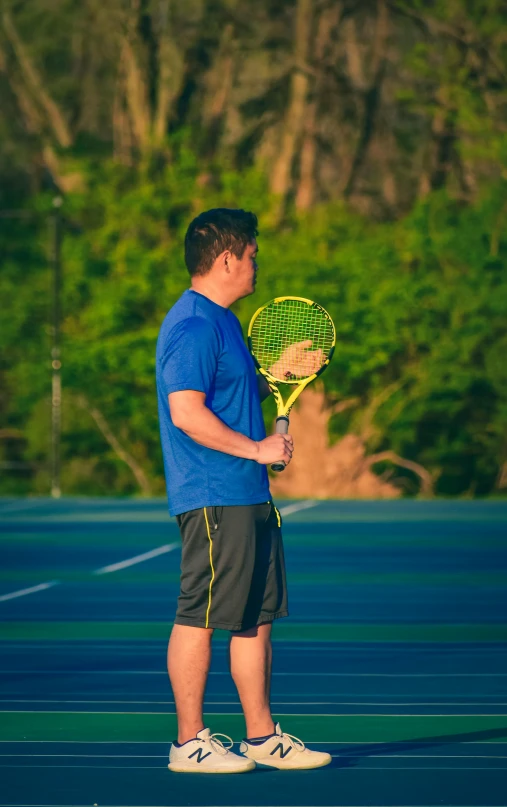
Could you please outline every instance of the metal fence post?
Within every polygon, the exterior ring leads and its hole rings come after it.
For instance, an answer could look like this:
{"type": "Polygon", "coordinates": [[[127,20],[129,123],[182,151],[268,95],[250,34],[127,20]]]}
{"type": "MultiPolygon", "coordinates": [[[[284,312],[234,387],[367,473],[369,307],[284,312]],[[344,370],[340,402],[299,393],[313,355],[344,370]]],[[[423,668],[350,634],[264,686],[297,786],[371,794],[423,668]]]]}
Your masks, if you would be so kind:
{"type": "Polygon", "coordinates": [[[51,356],[52,378],[51,419],[51,496],[58,499],[61,494],[61,414],[62,398],[60,329],[61,315],[61,253],[62,231],[61,208],[63,200],[58,196],[53,199],[53,211],[50,218],[51,228],[51,261],[53,273],[52,316],[52,341],[51,356]]]}

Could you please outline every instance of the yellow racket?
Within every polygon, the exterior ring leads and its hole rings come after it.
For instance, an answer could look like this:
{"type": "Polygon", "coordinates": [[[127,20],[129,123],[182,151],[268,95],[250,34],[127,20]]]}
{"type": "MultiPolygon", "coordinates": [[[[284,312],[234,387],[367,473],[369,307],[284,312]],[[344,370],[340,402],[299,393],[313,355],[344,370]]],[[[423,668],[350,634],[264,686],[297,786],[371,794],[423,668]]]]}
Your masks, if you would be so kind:
{"type": "MultiPolygon", "coordinates": [[[[290,411],[301,392],[326,369],[334,351],[336,336],[334,324],[328,312],[320,305],[306,298],[285,296],[273,299],[257,310],[251,320],[248,331],[248,345],[257,367],[266,380],[276,400],[277,408],[276,433],[287,434],[290,411]],[[280,384],[297,385],[284,403],[278,385],[280,384]]],[[[283,471],[286,463],[280,462],[271,466],[274,471],[283,471]]]]}

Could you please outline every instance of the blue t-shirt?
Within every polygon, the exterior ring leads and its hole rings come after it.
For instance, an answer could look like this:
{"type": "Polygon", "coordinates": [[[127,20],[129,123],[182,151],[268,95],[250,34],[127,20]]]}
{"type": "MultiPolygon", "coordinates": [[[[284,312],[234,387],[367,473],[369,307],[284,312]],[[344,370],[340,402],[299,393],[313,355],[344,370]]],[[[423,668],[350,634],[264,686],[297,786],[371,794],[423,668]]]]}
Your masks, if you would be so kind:
{"type": "Polygon", "coordinates": [[[194,390],[206,393],[206,405],[228,427],[258,442],[266,436],[262,414],[255,367],[244,341],[240,323],[232,312],[193,290],[187,290],[165,316],[158,338],[156,356],[157,391],[162,447],[170,514],[176,515],[199,507],[262,503],[270,500],[267,469],[255,461],[237,457],[200,445],[173,424],[168,403],[168,394],[176,391],[194,390]]]}

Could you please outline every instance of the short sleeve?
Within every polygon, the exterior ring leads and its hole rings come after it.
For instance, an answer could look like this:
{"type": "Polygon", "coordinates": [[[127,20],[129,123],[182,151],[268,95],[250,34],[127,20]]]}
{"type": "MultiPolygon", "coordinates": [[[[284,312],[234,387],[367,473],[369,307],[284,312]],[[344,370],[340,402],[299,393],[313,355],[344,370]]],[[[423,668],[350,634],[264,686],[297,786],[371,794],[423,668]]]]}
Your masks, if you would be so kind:
{"type": "Polygon", "coordinates": [[[210,392],[216,372],[220,348],[217,334],[211,323],[204,318],[195,316],[184,319],[171,329],[167,336],[160,360],[160,370],[166,394],[177,391],[190,390],[202,391],[206,394],[210,392]]]}

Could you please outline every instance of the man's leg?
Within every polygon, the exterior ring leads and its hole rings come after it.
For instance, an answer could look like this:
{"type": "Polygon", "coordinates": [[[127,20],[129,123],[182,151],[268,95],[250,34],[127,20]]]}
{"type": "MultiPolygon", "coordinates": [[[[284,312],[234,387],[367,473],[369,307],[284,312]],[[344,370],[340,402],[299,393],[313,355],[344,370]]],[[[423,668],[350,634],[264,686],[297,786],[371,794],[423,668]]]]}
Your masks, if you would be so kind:
{"type": "Polygon", "coordinates": [[[270,702],[271,666],[272,658],[271,633],[271,623],[266,623],[249,630],[232,634],[230,642],[230,667],[232,676],[240,698],[245,718],[247,737],[252,738],[267,736],[275,732],[274,722],[271,715],[270,702]]]}
{"type": "Polygon", "coordinates": [[[197,733],[204,728],[202,713],[204,694],[211,658],[211,642],[213,633],[212,629],[201,628],[175,624],[172,630],[168,648],[167,661],[168,671],[175,700],[178,723],[178,743],[181,744],[196,737],[197,733]]]}

